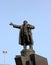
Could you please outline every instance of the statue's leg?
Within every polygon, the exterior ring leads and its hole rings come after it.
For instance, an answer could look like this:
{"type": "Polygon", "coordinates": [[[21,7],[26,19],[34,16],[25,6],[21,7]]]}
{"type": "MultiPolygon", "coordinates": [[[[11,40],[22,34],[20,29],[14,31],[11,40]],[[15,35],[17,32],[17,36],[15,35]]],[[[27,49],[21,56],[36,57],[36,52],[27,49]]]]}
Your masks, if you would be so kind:
{"type": "Polygon", "coordinates": [[[28,45],[30,46],[30,49],[33,49],[33,44],[28,45]]]}
{"type": "Polygon", "coordinates": [[[26,44],[24,42],[24,50],[26,50],[26,44]]]}

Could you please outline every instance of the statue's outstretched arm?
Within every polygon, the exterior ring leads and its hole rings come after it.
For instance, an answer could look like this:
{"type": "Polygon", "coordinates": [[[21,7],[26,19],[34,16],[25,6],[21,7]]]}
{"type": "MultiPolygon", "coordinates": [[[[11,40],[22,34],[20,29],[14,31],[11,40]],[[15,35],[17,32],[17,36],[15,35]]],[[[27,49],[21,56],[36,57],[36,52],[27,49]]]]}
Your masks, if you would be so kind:
{"type": "Polygon", "coordinates": [[[21,28],[21,26],[14,24],[11,22],[9,25],[13,26],[15,28],[21,28]]]}

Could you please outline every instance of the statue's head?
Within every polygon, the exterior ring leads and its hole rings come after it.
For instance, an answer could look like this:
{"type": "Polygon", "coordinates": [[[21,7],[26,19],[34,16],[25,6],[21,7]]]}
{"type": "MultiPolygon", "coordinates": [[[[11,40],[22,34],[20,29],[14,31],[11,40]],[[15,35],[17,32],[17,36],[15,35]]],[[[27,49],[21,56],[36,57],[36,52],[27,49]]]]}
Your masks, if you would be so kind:
{"type": "Polygon", "coordinates": [[[25,19],[23,22],[23,24],[27,24],[28,23],[25,19]]]}

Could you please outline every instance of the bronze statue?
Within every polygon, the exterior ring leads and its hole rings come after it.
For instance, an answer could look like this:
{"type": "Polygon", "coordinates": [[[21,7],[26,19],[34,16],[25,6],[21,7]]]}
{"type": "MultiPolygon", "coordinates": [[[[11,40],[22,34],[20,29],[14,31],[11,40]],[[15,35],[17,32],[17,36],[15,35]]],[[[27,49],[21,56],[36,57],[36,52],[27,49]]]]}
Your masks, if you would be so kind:
{"type": "Polygon", "coordinates": [[[29,45],[31,50],[33,47],[32,48],[33,44],[33,41],[32,36],[31,29],[35,29],[35,27],[29,24],[28,23],[26,20],[24,20],[22,25],[18,25],[11,23],[9,24],[12,26],[15,28],[16,28],[20,29],[19,40],[19,44],[24,46],[24,49],[26,49],[26,46],[29,45]]]}

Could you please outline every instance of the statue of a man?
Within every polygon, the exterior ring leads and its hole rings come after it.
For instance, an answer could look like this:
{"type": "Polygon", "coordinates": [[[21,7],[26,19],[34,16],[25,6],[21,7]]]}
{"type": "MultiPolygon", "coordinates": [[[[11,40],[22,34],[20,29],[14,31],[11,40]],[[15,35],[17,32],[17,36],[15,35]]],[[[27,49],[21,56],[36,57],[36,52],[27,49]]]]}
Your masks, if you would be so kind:
{"type": "Polygon", "coordinates": [[[18,25],[11,23],[9,24],[11,25],[15,28],[21,29],[20,30],[19,39],[19,43],[21,46],[22,44],[25,50],[26,48],[26,46],[29,45],[31,50],[32,49],[33,49],[32,45],[33,47],[33,42],[31,30],[32,29],[36,28],[35,27],[29,24],[28,23],[26,20],[24,20],[22,25],[18,25]]]}

